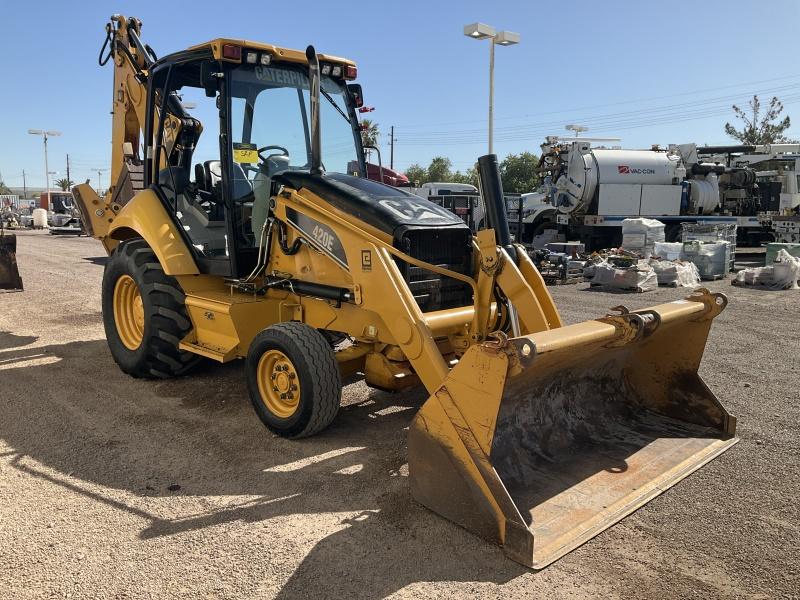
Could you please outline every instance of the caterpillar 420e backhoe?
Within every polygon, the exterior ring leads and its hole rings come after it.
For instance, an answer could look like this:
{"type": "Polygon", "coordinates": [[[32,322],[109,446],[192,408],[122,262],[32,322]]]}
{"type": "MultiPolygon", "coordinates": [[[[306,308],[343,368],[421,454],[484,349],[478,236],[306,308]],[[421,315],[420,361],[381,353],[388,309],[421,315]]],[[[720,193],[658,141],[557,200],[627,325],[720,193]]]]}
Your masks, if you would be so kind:
{"type": "Polygon", "coordinates": [[[391,390],[422,384],[431,395],[412,420],[408,441],[409,476],[414,497],[425,506],[501,546],[512,559],[540,569],[624,517],[734,444],[735,422],[697,374],[712,319],[726,307],[726,297],[700,289],[686,299],[632,312],[622,308],[596,319],[564,327],[540,275],[522,248],[510,242],[496,157],[488,154],[477,161],[489,226],[475,235],[458,217],[414,195],[367,179],[356,109],[363,101],[354,63],[342,58],[241,40],[217,39],[159,59],[140,39],[141,21],[114,15],[99,62],[114,64],[112,189],[103,199],[85,184],[74,188],[87,227],[110,253],[101,290],[105,327],[112,355],[123,371],[137,377],[167,377],[186,373],[202,357],[222,362],[245,358],[248,388],[256,413],[272,432],[295,439],[317,433],[333,421],[340,403],[342,374],[361,373],[370,386],[391,390]]]}

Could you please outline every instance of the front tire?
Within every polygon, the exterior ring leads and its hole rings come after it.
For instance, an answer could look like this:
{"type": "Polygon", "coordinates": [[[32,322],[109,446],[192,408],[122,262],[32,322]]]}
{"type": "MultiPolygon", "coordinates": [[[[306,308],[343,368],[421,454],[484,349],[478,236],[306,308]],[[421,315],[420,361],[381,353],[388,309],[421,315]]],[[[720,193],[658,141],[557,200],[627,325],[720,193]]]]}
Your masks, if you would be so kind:
{"type": "Polygon", "coordinates": [[[246,364],[248,391],[255,410],[262,422],[273,432],[286,438],[299,438],[313,435],[325,429],[334,419],[339,410],[342,386],[340,373],[334,352],[326,338],[317,330],[305,324],[294,322],[285,322],[268,327],[255,337],[249,349],[246,364]]]}
{"type": "Polygon", "coordinates": [[[178,349],[179,342],[192,328],[185,307],[185,295],[175,279],[165,274],[155,254],[143,239],[133,239],[120,244],[111,255],[105,267],[102,288],[102,303],[105,332],[112,356],[123,372],[135,377],[152,378],[166,378],[183,374],[196,364],[201,358],[195,354],[178,349]]]}

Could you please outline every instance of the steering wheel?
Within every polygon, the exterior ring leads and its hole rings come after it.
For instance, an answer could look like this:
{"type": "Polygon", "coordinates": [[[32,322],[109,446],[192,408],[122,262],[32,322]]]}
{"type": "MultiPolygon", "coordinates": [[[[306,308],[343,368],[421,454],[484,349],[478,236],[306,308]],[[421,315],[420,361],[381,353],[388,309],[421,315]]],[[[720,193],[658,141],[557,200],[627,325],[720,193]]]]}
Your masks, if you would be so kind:
{"type": "Polygon", "coordinates": [[[262,155],[262,152],[269,150],[276,150],[280,151],[280,155],[284,156],[289,157],[289,151],[285,148],[281,146],[275,145],[268,145],[257,150],[259,157],[262,161],[266,163],[269,158],[277,154],[271,154],[266,157],[262,155]]]}

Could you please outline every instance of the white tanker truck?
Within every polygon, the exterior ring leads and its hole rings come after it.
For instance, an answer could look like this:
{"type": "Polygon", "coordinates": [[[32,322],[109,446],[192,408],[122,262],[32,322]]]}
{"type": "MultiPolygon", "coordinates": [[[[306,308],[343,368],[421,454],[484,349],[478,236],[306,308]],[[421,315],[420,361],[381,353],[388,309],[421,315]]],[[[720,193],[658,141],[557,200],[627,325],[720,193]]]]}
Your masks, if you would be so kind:
{"type": "MultiPolygon", "coordinates": [[[[590,249],[615,246],[621,243],[621,225],[624,218],[643,216],[656,218],[665,223],[665,234],[668,241],[676,241],[680,235],[680,224],[684,222],[736,223],[742,236],[751,235],[753,243],[767,231],[758,218],[758,190],[754,172],[746,168],[732,168],[717,164],[699,162],[694,144],[672,146],[668,149],[634,150],[591,148],[591,140],[566,140],[550,136],[543,145],[539,168],[545,183],[538,193],[525,195],[522,202],[522,242],[539,248],[547,241],[580,239],[590,249]],[[737,202],[722,201],[730,198],[737,202]]],[[[510,215],[510,222],[518,221],[519,213],[510,215]]]]}

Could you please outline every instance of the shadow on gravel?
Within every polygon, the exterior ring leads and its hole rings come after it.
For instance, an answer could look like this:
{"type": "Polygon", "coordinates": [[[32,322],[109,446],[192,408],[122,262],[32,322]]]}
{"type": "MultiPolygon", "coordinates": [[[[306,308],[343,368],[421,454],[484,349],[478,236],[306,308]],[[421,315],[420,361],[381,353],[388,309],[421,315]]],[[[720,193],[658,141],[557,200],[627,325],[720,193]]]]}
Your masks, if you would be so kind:
{"type": "Polygon", "coordinates": [[[83,260],[90,262],[95,265],[104,266],[108,260],[108,256],[100,256],[96,257],[83,257],[83,260]]]}
{"type": "MultiPolygon", "coordinates": [[[[271,435],[258,421],[247,397],[243,364],[203,364],[192,376],[164,381],[135,380],[121,373],[108,353],[105,340],[0,351],[0,372],[5,384],[0,389],[0,436],[14,451],[8,462],[19,470],[147,521],[139,539],[161,538],[232,522],[259,523],[279,516],[348,513],[357,515],[342,521],[344,528],[316,543],[281,591],[281,598],[339,595],[343,597],[381,598],[418,581],[473,581],[504,582],[528,571],[505,558],[500,551],[424,509],[411,498],[406,475],[406,433],[412,416],[428,395],[423,391],[393,395],[359,386],[345,389],[345,403],[332,426],[315,437],[294,441],[271,435]],[[212,501],[210,509],[191,514],[180,514],[182,503],[154,505],[145,499],[152,496],[251,497],[243,502],[212,501]],[[134,497],[106,494],[102,488],[124,489],[134,497]]],[[[305,534],[316,539],[312,524],[305,534]]]]}
{"type": "Polygon", "coordinates": [[[6,331],[0,331],[0,350],[7,350],[26,346],[35,342],[39,338],[36,336],[19,336],[6,331]]]}

